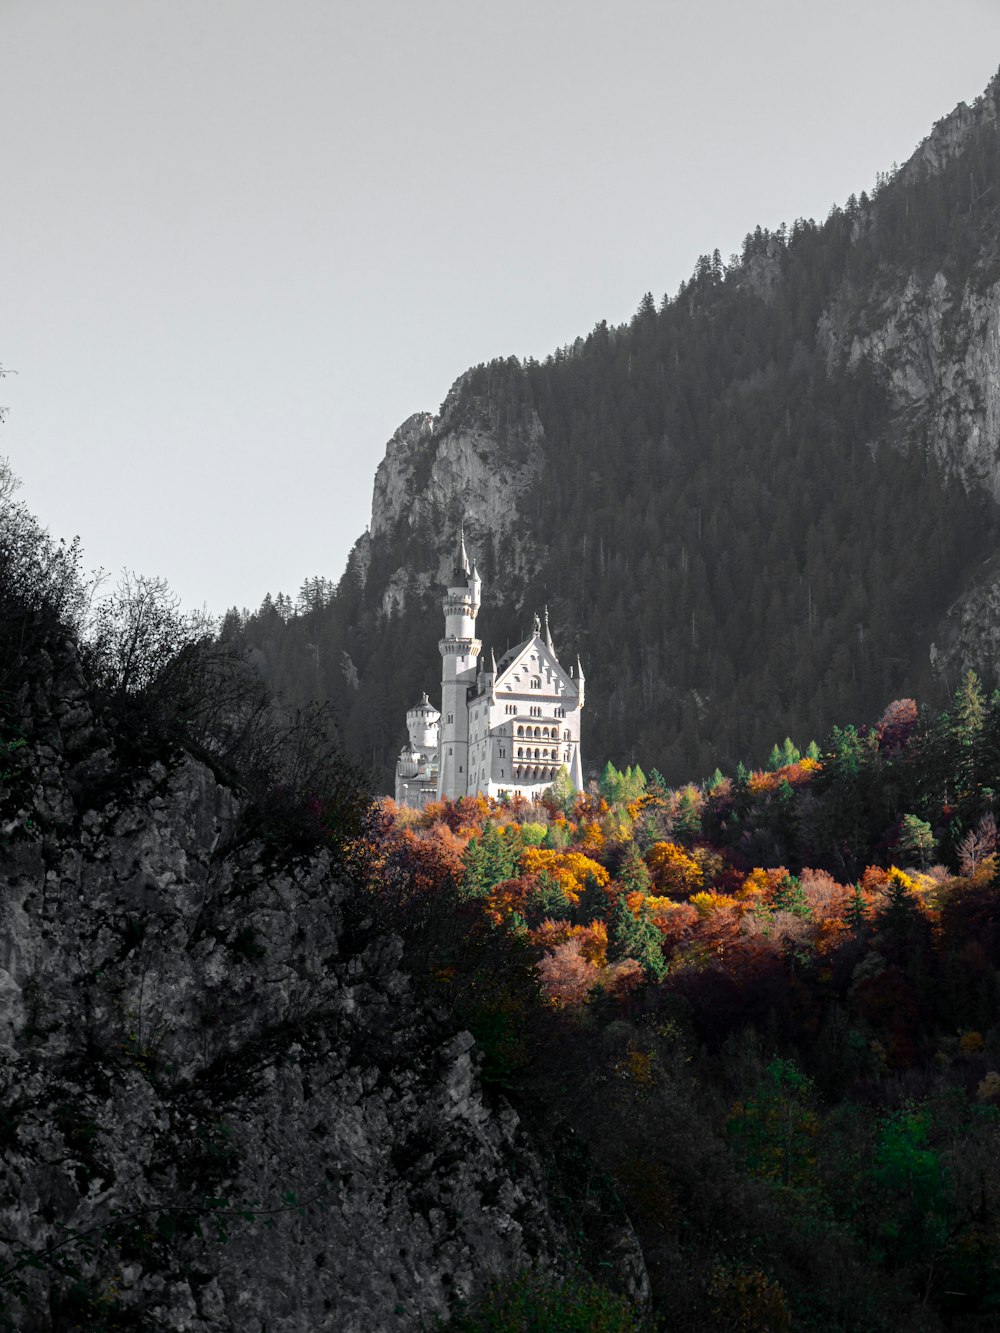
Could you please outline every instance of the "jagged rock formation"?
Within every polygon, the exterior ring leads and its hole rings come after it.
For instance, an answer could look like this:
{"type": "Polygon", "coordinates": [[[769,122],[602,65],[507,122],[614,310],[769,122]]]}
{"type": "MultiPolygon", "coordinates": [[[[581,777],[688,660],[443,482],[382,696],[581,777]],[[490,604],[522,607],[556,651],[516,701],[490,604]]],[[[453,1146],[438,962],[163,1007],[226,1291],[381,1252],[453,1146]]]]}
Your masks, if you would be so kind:
{"type": "Polygon", "coordinates": [[[413,538],[432,544],[436,558],[420,569],[403,563],[383,576],[381,607],[386,615],[398,614],[406,609],[407,593],[425,594],[447,577],[455,524],[464,522],[472,539],[489,544],[494,555],[500,545],[504,548],[508,578],[523,576],[538,564],[537,544],[525,535],[520,511],[523,498],[538,481],[544,464],[542,425],[536,412],[529,410],[512,421],[491,398],[488,384],[486,395],[477,398],[464,394],[464,376],[455,383],[437,416],[419,412],[406,420],[389,441],[374,480],[370,541],[388,547],[409,547],[413,538]]]}
{"type": "MultiPolygon", "coordinates": [[[[7,753],[0,782],[2,893],[0,900],[0,1223],[0,1294],[20,1330],[131,1328],[207,1330],[367,1330],[416,1328],[497,1277],[530,1263],[555,1264],[568,1245],[564,1227],[547,1204],[538,1161],[511,1108],[490,1109],[479,1092],[472,1037],[452,1031],[415,1001],[395,937],[379,934],[351,908],[351,892],[323,854],[278,863],[239,831],[240,797],[190,753],[122,755],[92,711],[73,642],[65,639],[32,668],[15,708],[27,745],[7,753]]],[[[626,1235],[627,1257],[641,1282],[641,1259],[626,1235]]]]}

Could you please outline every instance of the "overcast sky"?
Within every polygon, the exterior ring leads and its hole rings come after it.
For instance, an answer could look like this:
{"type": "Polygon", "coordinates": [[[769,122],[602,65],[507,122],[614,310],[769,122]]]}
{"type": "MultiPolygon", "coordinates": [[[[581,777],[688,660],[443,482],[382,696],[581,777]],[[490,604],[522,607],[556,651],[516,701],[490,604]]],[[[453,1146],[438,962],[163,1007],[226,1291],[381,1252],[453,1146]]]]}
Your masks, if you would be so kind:
{"type": "Polygon", "coordinates": [[[89,565],[164,575],[190,607],[256,606],[267,590],[293,592],[313,573],[339,579],[349,547],[368,523],[373,475],[391,432],[414,410],[435,410],[465,367],[497,355],[542,356],[606,320],[628,320],[645,290],[673,292],[702,252],[738,250],[746,230],[826,213],[912,151],[936,119],[979,94],[1000,63],[1000,3],[990,0],[860,0],[724,0],[502,0],[0,0],[0,364],[17,372],[0,383],[0,402],[10,407],[0,446],[24,481],[22,497],[55,535],[81,535],[89,565]]]}

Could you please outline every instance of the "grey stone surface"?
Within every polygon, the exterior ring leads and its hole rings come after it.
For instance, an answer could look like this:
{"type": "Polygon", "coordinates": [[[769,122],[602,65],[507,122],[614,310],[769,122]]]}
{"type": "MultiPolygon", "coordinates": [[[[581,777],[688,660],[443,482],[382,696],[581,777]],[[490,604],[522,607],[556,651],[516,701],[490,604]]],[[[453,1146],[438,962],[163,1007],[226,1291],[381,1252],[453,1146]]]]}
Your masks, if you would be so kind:
{"type": "MultiPolygon", "coordinates": [[[[511,1107],[490,1108],[481,1097],[473,1038],[451,1031],[416,1002],[396,938],[345,925],[348,894],[321,855],[277,868],[256,844],[237,845],[238,799],[189,754],[122,767],[90,713],[71,644],[20,699],[30,743],[10,760],[0,803],[6,833],[0,851],[0,1223],[5,1273],[33,1254],[40,1262],[20,1269],[24,1300],[12,1307],[23,1330],[99,1326],[126,1311],[147,1321],[130,1326],[184,1330],[367,1330],[416,1328],[497,1277],[534,1262],[559,1265],[568,1241],[546,1200],[541,1167],[511,1107]],[[76,1281],[76,1315],[58,1305],[76,1281]]],[[[638,1262],[633,1238],[623,1273],[638,1262]]]]}

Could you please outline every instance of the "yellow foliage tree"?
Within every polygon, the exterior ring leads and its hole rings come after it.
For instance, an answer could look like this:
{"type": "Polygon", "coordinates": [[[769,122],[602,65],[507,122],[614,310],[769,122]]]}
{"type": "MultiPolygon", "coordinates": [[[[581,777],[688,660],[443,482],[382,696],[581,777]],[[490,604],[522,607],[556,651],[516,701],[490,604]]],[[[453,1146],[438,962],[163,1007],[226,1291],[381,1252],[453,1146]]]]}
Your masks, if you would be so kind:
{"type": "Polygon", "coordinates": [[[600,887],[607,886],[610,877],[606,869],[597,862],[580,852],[551,850],[543,848],[526,847],[522,857],[522,868],[526,874],[545,874],[556,883],[571,903],[576,905],[588,878],[592,877],[600,887]]]}
{"type": "Polygon", "coordinates": [[[733,897],[713,892],[702,891],[693,895],[690,899],[690,903],[697,911],[700,917],[704,918],[715,912],[728,908],[737,907],[739,902],[733,897]]]}
{"type": "Polygon", "coordinates": [[[704,874],[701,866],[682,846],[672,842],[657,842],[649,850],[646,860],[657,889],[666,896],[685,896],[697,891],[703,886],[704,874]]]}

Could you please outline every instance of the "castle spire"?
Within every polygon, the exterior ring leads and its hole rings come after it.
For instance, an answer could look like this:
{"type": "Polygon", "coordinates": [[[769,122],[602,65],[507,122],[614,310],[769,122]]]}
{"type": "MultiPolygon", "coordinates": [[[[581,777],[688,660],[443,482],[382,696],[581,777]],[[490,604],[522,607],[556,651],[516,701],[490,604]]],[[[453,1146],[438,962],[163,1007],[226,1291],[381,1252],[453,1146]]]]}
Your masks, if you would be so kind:
{"type": "Polygon", "coordinates": [[[549,624],[549,618],[547,604],[544,609],[544,622],[545,642],[548,649],[554,654],[555,651],[549,624]]]}
{"type": "Polygon", "coordinates": [[[470,565],[464,541],[464,524],[460,525],[459,539],[453,573],[461,581],[467,580],[470,574],[470,565]]]}

